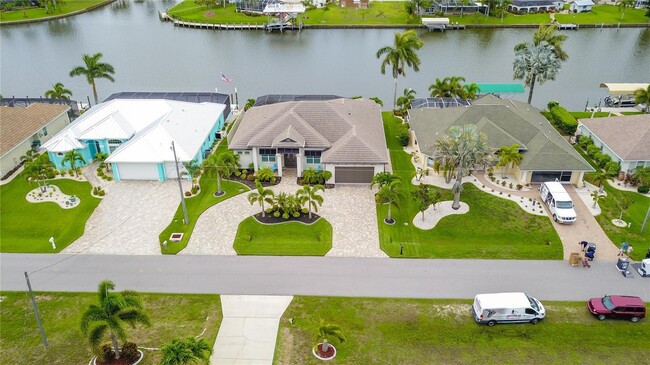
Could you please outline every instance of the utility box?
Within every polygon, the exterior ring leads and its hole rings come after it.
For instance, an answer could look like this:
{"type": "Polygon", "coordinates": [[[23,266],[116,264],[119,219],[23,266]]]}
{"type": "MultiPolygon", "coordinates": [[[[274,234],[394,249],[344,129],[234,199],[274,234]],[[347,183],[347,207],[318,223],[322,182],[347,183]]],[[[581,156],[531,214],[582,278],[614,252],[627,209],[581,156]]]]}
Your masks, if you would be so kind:
{"type": "Polygon", "coordinates": [[[616,265],[617,269],[624,272],[628,270],[629,264],[629,260],[626,258],[619,258],[616,265]]]}

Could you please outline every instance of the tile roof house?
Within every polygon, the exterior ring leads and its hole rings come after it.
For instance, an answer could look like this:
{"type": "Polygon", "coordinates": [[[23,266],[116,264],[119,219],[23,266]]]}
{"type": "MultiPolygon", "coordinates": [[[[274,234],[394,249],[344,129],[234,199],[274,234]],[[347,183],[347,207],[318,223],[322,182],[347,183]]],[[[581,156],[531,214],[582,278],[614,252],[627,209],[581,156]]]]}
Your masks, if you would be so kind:
{"type": "Polygon", "coordinates": [[[174,142],[177,157],[179,162],[202,161],[206,152],[212,145],[224,124],[226,105],[212,102],[190,102],[160,99],[121,99],[117,98],[95,105],[49,141],[43,145],[58,169],[70,168],[61,162],[66,151],[77,150],[89,164],[98,152],[109,154],[105,162],[110,163],[115,180],[164,180],[177,177],[174,155],[170,145],[174,142]]]}
{"type": "Polygon", "coordinates": [[[620,162],[622,172],[631,173],[636,167],[650,167],[650,114],[640,114],[642,115],[618,116],[602,118],[583,119],[579,119],[578,133],[581,135],[581,138],[588,137],[592,139],[597,147],[601,148],[603,154],[609,155],[613,161],[620,162]]]}
{"type": "Polygon", "coordinates": [[[234,127],[229,136],[229,148],[239,154],[242,167],[252,163],[255,171],[265,167],[273,168],[281,177],[283,169],[295,168],[299,177],[306,168],[331,171],[334,177],[328,182],[341,183],[368,183],[376,173],[385,171],[390,162],[386,145],[380,107],[373,101],[360,99],[356,100],[343,98],[325,101],[292,101],[254,107],[247,111],[238,125],[234,127]]]}
{"type": "Polygon", "coordinates": [[[5,176],[20,164],[20,157],[32,148],[38,149],[42,143],[47,141],[54,135],[70,123],[68,112],[71,108],[67,105],[38,103],[34,103],[24,107],[12,107],[4,106],[0,107],[0,176],[5,176]]]}
{"type": "Polygon", "coordinates": [[[429,168],[433,166],[434,147],[438,137],[443,136],[450,127],[471,124],[477,125],[478,129],[486,134],[489,147],[495,152],[502,146],[519,145],[523,160],[511,171],[522,184],[559,180],[560,182],[581,185],[584,172],[594,170],[551,125],[547,119],[536,109],[527,103],[506,99],[501,99],[492,95],[487,95],[472,102],[473,105],[440,109],[419,109],[409,110],[409,123],[417,142],[416,148],[424,155],[422,168],[429,168]]]}

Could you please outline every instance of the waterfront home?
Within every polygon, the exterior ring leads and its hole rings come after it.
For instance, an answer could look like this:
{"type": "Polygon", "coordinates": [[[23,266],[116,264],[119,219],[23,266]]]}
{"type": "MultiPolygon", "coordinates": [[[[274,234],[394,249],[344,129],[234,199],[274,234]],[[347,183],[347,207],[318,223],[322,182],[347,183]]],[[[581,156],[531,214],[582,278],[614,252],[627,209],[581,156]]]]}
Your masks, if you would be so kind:
{"type": "Polygon", "coordinates": [[[481,2],[467,1],[445,0],[435,0],[430,2],[427,8],[423,9],[422,14],[435,14],[441,12],[447,14],[463,14],[480,12],[485,13],[487,6],[480,3],[481,2]]]}
{"type": "Polygon", "coordinates": [[[574,0],[569,3],[570,7],[570,11],[574,13],[587,12],[591,11],[593,6],[596,4],[590,0],[574,0]]]}
{"type": "Polygon", "coordinates": [[[24,155],[30,150],[38,150],[41,144],[49,140],[71,122],[68,113],[71,108],[65,104],[32,103],[26,106],[0,106],[0,176],[4,177],[20,165],[21,161],[20,157],[24,155]]]}
{"type": "Polygon", "coordinates": [[[380,106],[371,100],[338,98],[329,100],[310,100],[282,102],[255,106],[248,110],[229,135],[229,149],[240,155],[241,166],[251,165],[255,171],[267,167],[272,169],[281,177],[285,169],[295,169],[299,178],[306,169],[325,170],[333,173],[329,183],[347,183],[368,184],[376,173],[388,171],[389,158],[385,138],[380,106]]]}
{"type": "Polygon", "coordinates": [[[600,148],[602,153],[610,156],[612,160],[620,163],[622,171],[628,174],[637,168],[650,167],[650,114],[641,115],[617,116],[601,118],[583,119],[578,120],[579,124],[577,133],[583,138],[591,138],[596,146],[600,148]]]}
{"type": "MultiPolygon", "coordinates": [[[[202,161],[218,136],[230,111],[228,95],[205,93],[128,93],[113,95],[103,103],[97,104],[43,145],[57,169],[67,169],[70,165],[62,162],[67,151],[77,150],[88,164],[100,151],[108,155],[106,162],[110,164],[115,180],[164,180],[177,177],[175,158],[171,143],[174,142],[176,157],[179,162],[202,161]],[[215,96],[221,103],[201,100],[215,100],[215,96]]],[[[180,171],[184,170],[181,164],[180,171]]]]}
{"type": "Polygon", "coordinates": [[[551,10],[558,11],[559,9],[557,4],[558,3],[550,0],[513,0],[511,4],[508,5],[508,10],[515,13],[528,13],[545,12],[551,10]]]}
{"type": "Polygon", "coordinates": [[[482,133],[486,134],[489,148],[495,153],[502,146],[519,145],[519,152],[524,156],[518,166],[508,167],[509,172],[514,175],[518,184],[538,183],[555,180],[581,186],[584,173],[594,170],[555,129],[541,113],[531,105],[520,101],[499,98],[492,95],[486,95],[474,101],[468,106],[440,108],[421,108],[409,110],[409,123],[414,135],[413,147],[418,155],[417,159],[423,169],[430,169],[434,167],[435,142],[446,133],[451,126],[461,126],[474,123],[482,133]]]}

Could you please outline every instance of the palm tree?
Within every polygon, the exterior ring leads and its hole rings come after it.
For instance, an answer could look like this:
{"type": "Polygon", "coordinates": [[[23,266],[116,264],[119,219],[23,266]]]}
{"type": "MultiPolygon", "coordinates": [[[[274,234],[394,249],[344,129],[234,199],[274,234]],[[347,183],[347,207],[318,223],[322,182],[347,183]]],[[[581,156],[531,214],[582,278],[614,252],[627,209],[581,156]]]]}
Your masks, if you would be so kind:
{"type": "Polygon", "coordinates": [[[598,200],[603,197],[605,196],[600,194],[602,193],[598,191],[592,191],[590,194],[594,203],[593,204],[592,208],[596,208],[598,200]]]}
{"type": "Polygon", "coordinates": [[[614,176],[614,175],[607,171],[599,170],[597,171],[596,171],[593,177],[594,183],[596,183],[599,187],[598,193],[601,194],[603,193],[605,184],[607,180],[614,176]]]}
{"type": "Polygon", "coordinates": [[[256,101],[257,100],[250,98],[252,99],[247,99],[247,101],[244,107],[244,111],[246,111],[252,107],[253,107],[256,101]]]}
{"type": "Polygon", "coordinates": [[[273,200],[274,192],[269,189],[265,189],[259,181],[260,180],[255,181],[257,191],[254,191],[248,194],[247,198],[252,206],[256,201],[260,206],[262,210],[262,217],[265,217],[265,212],[264,203],[273,204],[273,200]]]}
{"type": "Polygon", "coordinates": [[[62,160],[61,159],[61,164],[64,165],[69,162],[70,167],[75,173],[78,177],[79,175],[77,165],[77,163],[83,164],[87,163],[86,162],[81,153],[75,150],[71,150],[71,151],[66,152],[62,160]]]}
{"type": "MultiPolygon", "coordinates": [[[[569,57],[562,47],[565,41],[568,37],[564,34],[558,34],[554,31],[558,30],[556,24],[542,24],[533,36],[533,45],[538,46],[545,42],[551,46],[556,57],[561,61],[566,61],[569,57]]],[[[527,42],[523,42],[515,46],[515,51],[521,50],[527,47],[527,42]]]]}
{"type": "Polygon", "coordinates": [[[25,153],[25,155],[20,156],[20,161],[21,161],[25,164],[29,163],[33,161],[40,156],[38,155],[40,154],[36,153],[32,148],[25,153]]]}
{"type": "Polygon", "coordinates": [[[410,88],[406,89],[404,89],[403,94],[403,96],[401,96],[397,99],[396,103],[402,113],[404,113],[409,109],[410,109],[412,101],[415,99],[416,91],[410,88]]]}
{"type": "MultiPolygon", "coordinates": [[[[508,166],[508,168],[513,168],[519,164],[523,157],[519,150],[520,146],[518,144],[514,144],[509,147],[507,146],[501,146],[498,152],[499,160],[496,165],[497,167],[502,166],[508,166]]],[[[505,176],[505,168],[503,173],[505,176]]]]}
{"type": "Polygon", "coordinates": [[[52,85],[52,89],[45,91],[44,96],[47,98],[57,99],[70,100],[71,95],[72,97],[72,92],[68,89],[66,89],[62,83],[58,82],[58,83],[52,85]]]}
{"type": "Polygon", "coordinates": [[[644,108],[645,113],[650,113],[650,85],[645,89],[642,88],[635,91],[635,101],[636,105],[645,104],[645,110],[644,108]]]}
{"type": "Polygon", "coordinates": [[[429,85],[430,97],[450,97],[451,95],[449,82],[449,78],[442,79],[436,78],[435,83],[429,85]]]}
{"type": "Polygon", "coordinates": [[[95,103],[98,104],[98,98],[95,79],[104,78],[112,82],[115,81],[112,75],[115,73],[113,66],[109,64],[100,62],[100,60],[103,56],[102,53],[97,53],[93,55],[83,54],[82,59],[85,65],[86,66],[77,66],[69,73],[70,77],[78,76],[82,75],[86,76],[87,82],[92,86],[95,103]]]}
{"type": "Polygon", "coordinates": [[[546,80],[554,80],[560,70],[561,64],[559,60],[553,51],[553,47],[543,41],[540,45],[535,45],[531,43],[527,43],[525,47],[516,51],[513,67],[514,72],[513,79],[523,79],[525,85],[530,87],[528,103],[531,104],[535,83],[543,84],[546,80]]]}
{"type": "Polygon", "coordinates": [[[477,98],[477,94],[480,90],[477,84],[473,83],[470,84],[466,84],[463,86],[463,90],[461,91],[461,95],[458,96],[462,98],[465,99],[475,100],[477,98]]]}
{"type": "Polygon", "coordinates": [[[237,172],[240,166],[239,161],[239,156],[230,150],[219,154],[211,154],[202,163],[204,174],[208,177],[212,178],[216,177],[217,181],[217,191],[215,192],[215,196],[219,196],[224,194],[221,188],[221,178],[230,177],[233,173],[237,172]]]}
{"type": "Polygon", "coordinates": [[[438,139],[433,158],[434,160],[434,164],[433,168],[436,173],[440,173],[442,172],[445,179],[445,183],[449,184],[453,178],[453,174],[456,168],[456,161],[455,154],[456,142],[451,139],[445,138],[447,139],[438,139]]]}
{"type": "Polygon", "coordinates": [[[395,180],[381,187],[375,195],[376,203],[381,205],[388,204],[388,213],[387,217],[384,221],[387,223],[394,223],[391,213],[391,209],[394,205],[394,207],[399,210],[400,209],[399,202],[399,198],[402,196],[398,189],[401,187],[401,180],[395,180]]]}
{"type": "Polygon", "coordinates": [[[318,206],[322,206],[322,204],[324,199],[321,195],[317,195],[319,191],[324,191],[324,187],[321,185],[316,185],[312,187],[308,185],[304,185],[302,189],[298,190],[297,195],[300,201],[301,206],[307,203],[309,214],[309,219],[313,218],[312,217],[312,206],[314,211],[318,212],[318,206]]]}
{"type": "Polygon", "coordinates": [[[190,176],[191,177],[193,188],[196,184],[196,180],[200,174],[201,168],[200,164],[199,166],[196,159],[194,159],[189,162],[183,162],[183,165],[190,176]]]}
{"type": "Polygon", "coordinates": [[[638,180],[641,186],[650,186],[650,167],[638,167],[633,171],[632,176],[633,177],[638,180]]]}
{"type": "Polygon", "coordinates": [[[343,333],[339,325],[328,324],[321,318],[319,325],[318,331],[315,337],[314,342],[316,342],[316,345],[321,342],[323,343],[322,350],[323,352],[327,352],[329,349],[329,341],[332,339],[341,343],[345,342],[346,338],[343,333]]]}
{"type": "Polygon", "coordinates": [[[446,135],[436,141],[434,149],[436,157],[448,164],[455,167],[456,181],[452,189],[454,193],[454,201],[451,207],[456,210],[460,208],[460,194],[462,190],[462,177],[467,171],[471,167],[475,165],[484,165],[488,160],[488,151],[487,138],[484,133],[478,131],[476,125],[465,125],[461,127],[455,126],[450,127],[446,135]]]}
{"type": "Polygon", "coordinates": [[[634,0],[619,0],[617,3],[617,4],[619,8],[619,12],[622,8],[622,13],[621,20],[623,20],[625,12],[625,9],[628,7],[634,7],[636,1],[634,0]]]}
{"type": "Polygon", "coordinates": [[[383,102],[380,98],[376,97],[371,97],[368,99],[373,101],[379,105],[381,106],[379,107],[383,107],[383,102]]]}
{"type": "Polygon", "coordinates": [[[55,170],[55,166],[49,159],[48,155],[42,154],[36,157],[31,161],[25,163],[23,172],[22,173],[26,180],[30,182],[32,181],[36,181],[38,186],[42,192],[46,191],[45,179],[47,179],[47,175],[55,170]],[[41,186],[41,182],[43,183],[41,186]]]}
{"type": "Polygon", "coordinates": [[[174,339],[168,344],[161,346],[162,358],[160,365],[182,365],[195,363],[200,360],[204,363],[209,363],[210,354],[212,353],[212,350],[208,344],[203,338],[198,341],[194,337],[189,337],[184,340],[174,339]]]}
{"type": "Polygon", "coordinates": [[[109,280],[103,280],[99,285],[97,290],[98,298],[98,304],[91,304],[82,316],[81,323],[81,331],[87,336],[93,349],[97,351],[105,335],[109,334],[117,360],[120,356],[120,351],[118,340],[127,341],[127,333],[125,329],[125,323],[134,328],[137,324],[150,325],[149,317],[144,313],[142,303],[138,295],[135,291],[127,290],[120,292],[110,292],[115,289],[115,284],[109,280]]]}
{"type": "Polygon", "coordinates": [[[393,175],[392,173],[388,172],[381,172],[374,175],[371,181],[371,183],[370,188],[374,187],[374,185],[378,185],[379,188],[383,188],[381,187],[388,185],[392,182],[395,181],[400,181],[401,183],[401,177],[397,175],[393,175]]]}
{"type": "Polygon", "coordinates": [[[397,80],[400,75],[405,77],[405,67],[409,65],[415,72],[419,71],[419,66],[421,62],[416,52],[423,46],[423,42],[418,37],[414,30],[409,30],[403,33],[396,32],[393,46],[385,46],[378,50],[376,54],[376,58],[386,57],[382,60],[381,67],[381,73],[385,75],[386,66],[390,66],[392,70],[392,75],[394,80],[393,105],[393,109],[396,109],[396,100],[397,80]]]}
{"type": "Polygon", "coordinates": [[[463,83],[465,82],[465,78],[461,76],[452,76],[448,78],[449,85],[450,97],[461,97],[464,92],[464,88],[463,83]]]}

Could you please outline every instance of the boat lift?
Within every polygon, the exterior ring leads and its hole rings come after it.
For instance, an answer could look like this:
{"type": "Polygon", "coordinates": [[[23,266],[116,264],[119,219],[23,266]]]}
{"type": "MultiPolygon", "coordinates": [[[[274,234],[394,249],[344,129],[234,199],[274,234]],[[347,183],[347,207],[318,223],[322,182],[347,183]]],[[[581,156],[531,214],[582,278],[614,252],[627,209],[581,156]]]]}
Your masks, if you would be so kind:
{"type": "Polygon", "coordinates": [[[634,95],[637,90],[642,89],[647,89],[650,84],[648,83],[610,83],[607,82],[599,84],[601,88],[607,88],[609,95],[605,99],[605,106],[610,107],[634,107],[635,105],[634,95]]]}
{"type": "Polygon", "coordinates": [[[281,3],[269,4],[264,8],[263,13],[269,15],[269,23],[264,25],[265,29],[269,31],[278,30],[282,31],[285,30],[302,30],[302,22],[296,17],[306,11],[305,5],[301,3],[290,0],[285,0],[281,3]],[[271,21],[272,17],[276,17],[277,21],[271,21]]]}

